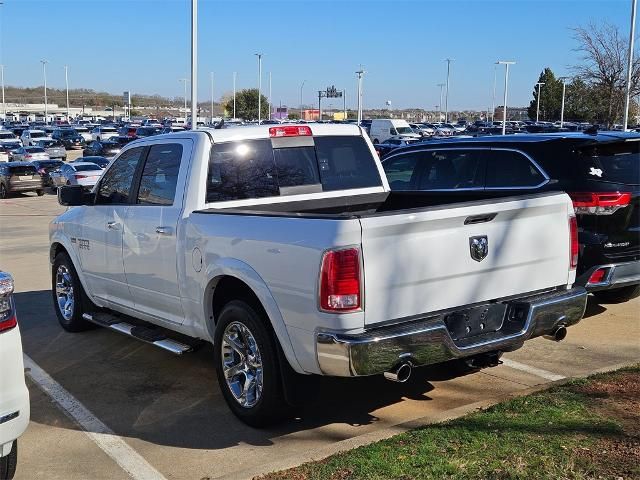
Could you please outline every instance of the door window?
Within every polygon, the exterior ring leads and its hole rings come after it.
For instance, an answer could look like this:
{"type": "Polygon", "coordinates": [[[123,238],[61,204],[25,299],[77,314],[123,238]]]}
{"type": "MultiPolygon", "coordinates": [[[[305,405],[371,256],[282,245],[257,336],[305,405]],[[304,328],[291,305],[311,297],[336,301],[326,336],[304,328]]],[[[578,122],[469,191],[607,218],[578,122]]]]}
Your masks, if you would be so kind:
{"type": "Polygon", "coordinates": [[[508,150],[491,150],[488,160],[486,178],[486,188],[512,188],[535,187],[540,186],[546,179],[537,167],[525,156],[520,152],[508,150]]]}
{"type": "Polygon", "coordinates": [[[418,158],[422,153],[410,153],[396,156],[382,163],[391,189],[394,190],[411,190],[412,188],[415,170],[418,158]]]}
{"type": "Polygon", "coordinates": [[[450,190],[474,188],[482,188],[484,179],[484,150],[464,150],[444,149],[435,151],[425,151],[420,161],[422,166],[416,190],[450,190]]]}
{"type": "Polygon", "coordinates": [[[138,163],[142,157],[144,151],[144,147],[138,147],[125,152],[116,159],[102,177],[99,184],[96,197],[96,204],[124,204],[129,203],[129,197],[132,183],[138,163]]]}
{"type": "Polygon", "coordinates": [[[141,177],[140,185],[138,190],[137,203],[144,205],[163,205],[168,206],[174,203],[176,189],[178,176],[182,155],[182,145],[178,144],[162,144],[152,146],[149,151],[141,177]]]}

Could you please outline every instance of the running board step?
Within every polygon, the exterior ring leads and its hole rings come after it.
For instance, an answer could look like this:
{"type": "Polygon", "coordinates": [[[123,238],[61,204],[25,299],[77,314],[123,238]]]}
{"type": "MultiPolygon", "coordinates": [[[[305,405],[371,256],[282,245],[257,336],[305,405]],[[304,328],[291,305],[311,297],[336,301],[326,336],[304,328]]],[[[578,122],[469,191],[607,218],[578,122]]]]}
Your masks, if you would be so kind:
{"type": "Polygon", "coordinates": [[[157,328],[143,326],[133,325],[124,321],[120,317],[106,313],[98,312],[92,314],[86,313],[82,315],[84,319],[102,327],[107,328],[132,337],[170,352],[177,355],[180,355],[193,351],[193,346],[170,339],[165,335],[161,329],[157,328]]]}

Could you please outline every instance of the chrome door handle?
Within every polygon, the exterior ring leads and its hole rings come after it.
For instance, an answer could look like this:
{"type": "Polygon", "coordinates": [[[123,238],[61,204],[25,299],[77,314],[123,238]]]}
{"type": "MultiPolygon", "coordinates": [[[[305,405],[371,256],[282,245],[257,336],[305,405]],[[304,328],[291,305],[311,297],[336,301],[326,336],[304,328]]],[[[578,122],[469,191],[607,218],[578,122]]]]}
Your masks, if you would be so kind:
{"type": "Polygon", "coordinates": [[[171,235],[172,233],[172,229],[171,227],[157,226],[155,230],[156,232],[157,233],[161,235],[171,235]]]}
{"type": "Polygon", "coordinates": [[[107,228],[111,230],[118,230],[120,229],[120,225],[119,223],[114,221],[109,221],[111,222],[107,222],[107,228]]]}

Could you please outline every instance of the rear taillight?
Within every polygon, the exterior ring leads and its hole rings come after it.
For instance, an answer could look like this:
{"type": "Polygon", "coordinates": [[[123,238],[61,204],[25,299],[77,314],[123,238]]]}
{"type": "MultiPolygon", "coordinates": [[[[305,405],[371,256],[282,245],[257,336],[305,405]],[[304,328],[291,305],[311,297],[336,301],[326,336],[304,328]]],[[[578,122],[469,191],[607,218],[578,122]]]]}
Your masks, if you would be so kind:
{"type": "Polygon", "coordinates": [[[75,174],[75,178],[78,179],[88,178],[87,177],[86,175],[79,174],[75,174]]]}
{"type": "Polygon", "coordinates": [[[26,153],[25,158],[32,158],[33,156],[31,154],[27,154],[26,153]]]}
{"type": "Polygon", "coordinates": [[[577,220],[575,216],[569,216],[570,242],[570,269],[572,270],[576,269],[578,263],[579,251],[578,231],[577,220]]]}
{"type": "Polygon", "coordinates": [[[0,333],[14,328],[17,324],[17,319],[13,305],[12,296],[14,288],[14,282],[12,277],[8,273],[0,272],[0,333]]]}
{"type": "Polygon", "coordinates": [[[40,175],[46,175],[47,172],[46,171],[44,168],[41,168],[37,170],[40,175]]]}
{"type": "Polygon", "coordinates": [[[284,137],[307,136],[311,136],[312,134],[310,127],[306,126],[281,126],[279,127],[273,127],[269,128],[269,133],[270,137],[284,137]]]}
{"type": "Polygon", "coordinates": [[[629,205],[631,198],[631,193],[611,192],[575,192],[569,194],[573,202],[575,213],[579,215],[610,215],[616,212],[616,211],[629,205]]]}
{"type": "Polygon", "coordinates": [[[324,254],[321,266],[319,296],[319,303],[322,310],[334,312],[343,312],[359,310],[361,306],[360,252],[358,248],[349,248],[340,250],[329,251],[324,254]]]}

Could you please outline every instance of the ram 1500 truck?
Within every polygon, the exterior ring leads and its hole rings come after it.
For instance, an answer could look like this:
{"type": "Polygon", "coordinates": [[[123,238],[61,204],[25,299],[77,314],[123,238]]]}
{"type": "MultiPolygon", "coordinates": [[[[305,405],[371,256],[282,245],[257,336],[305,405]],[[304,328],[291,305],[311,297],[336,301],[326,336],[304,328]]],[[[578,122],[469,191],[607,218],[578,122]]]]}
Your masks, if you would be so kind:
{"type": "Polygon", "coordinates": [[[250,425],[264,425],[281,415],[290,385],[303,374],[354,376],[381,374],[395,381],[405,381],[414,367],[463,358],[477,358],[519,348],[528,339],[544,335],[560,338],[584,315],[586,290],[573,287],[577,257],[577,232],[572,203],[567,194],[555,192],[491,199],[473,192],[452,195],[415,192],[392,192],[370,141],[357,125],[313,125],[245,127],[181,132],[133,141],[112,161],[91,193],[74,186],[61,188],[58,201],[71,207],[50,224],[50,251],[53,301],[62,328],[74,332],[96,323],[179,354],[191,350],[196,340],[213,342],[219,384],[231,411],[250,425]]]}

